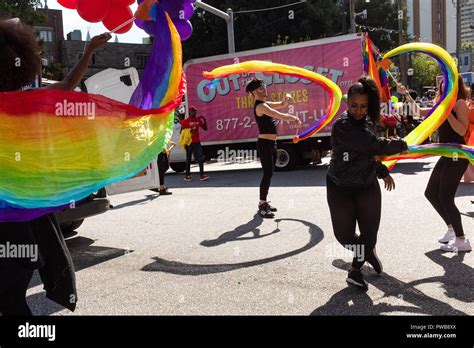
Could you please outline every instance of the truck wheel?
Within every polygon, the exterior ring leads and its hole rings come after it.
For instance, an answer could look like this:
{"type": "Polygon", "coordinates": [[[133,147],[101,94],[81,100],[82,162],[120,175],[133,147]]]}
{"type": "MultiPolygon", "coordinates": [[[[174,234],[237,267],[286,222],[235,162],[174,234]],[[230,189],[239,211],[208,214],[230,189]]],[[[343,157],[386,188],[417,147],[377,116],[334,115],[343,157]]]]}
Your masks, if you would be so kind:
{"type": "Polygon", "coordinates": [[[174,163],[170,163],[170,165],[171,169],[177,173],[180,173],[185,171],[185,163],[183,162],[176,162],[174,163]]]}
{"type": "Polygon", "coordinates": [[[277,150],[277,157],[275,165],[275,171],[288,171],[292,170],[296,167],[297,159],[297,154],[293,145],[281,144],[277,150]]]}
{"type": "Polygon", "coordinates": [[[68,222],[61,224],[61,230],[64,237],[66,237],[72,234],[77,228],[81,226],[84,221],[84,219],[80,219],[82,220],[77,220],[72,222],[68,222]]]}

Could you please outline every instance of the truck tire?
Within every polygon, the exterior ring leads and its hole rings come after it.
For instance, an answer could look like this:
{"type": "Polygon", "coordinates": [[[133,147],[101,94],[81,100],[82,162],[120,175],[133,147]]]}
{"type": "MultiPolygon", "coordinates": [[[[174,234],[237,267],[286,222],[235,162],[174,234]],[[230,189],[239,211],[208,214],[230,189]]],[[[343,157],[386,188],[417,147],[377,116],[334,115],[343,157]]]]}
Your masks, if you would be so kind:
{"type": "Polygon", "coordinates": [[[171,169],[177,173],[180,173],[185,171],[185,162],[177,162],[173,163],[170,163],[170,165],[171,169]]]}
{"type": "Polygon", "coordinates": [[[78,220],[61,224],[61,230],[64,237],[66,237],[72,234],[77,228],[81,226],[84,221],[84,219],[80,220],[78,220]]]}
{"type": "Polygon", "coordinates": [[[297,153],[295,149],[294,145],[288,144],[279,144],[277,150],[277,157],[275,165],[275,171],[290,171],[295,169],[297,161],[297,153]]]}

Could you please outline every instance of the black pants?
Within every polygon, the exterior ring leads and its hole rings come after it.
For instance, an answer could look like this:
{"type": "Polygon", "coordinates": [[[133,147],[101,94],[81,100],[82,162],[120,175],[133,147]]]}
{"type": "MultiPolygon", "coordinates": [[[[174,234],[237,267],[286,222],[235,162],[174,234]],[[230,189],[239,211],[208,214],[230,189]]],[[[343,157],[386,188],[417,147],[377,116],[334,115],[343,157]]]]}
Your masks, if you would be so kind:
{"type": "Polygon", "coordinates": [[[164,184],[164,179],[166,171],[169,169],[169,163],[167,154],[163,152],[162,152],[158,155],[157,164],[158,168],[160,185],[163,186],[164,184]]]}
{"type": "Polygon", "coordinates": [[[192,156],[193,153],[195,153],[196,160],[198,161],[200,170],[200,175],[204,175],[204,156],[201,143],[192,143],[187,147],[186,166],[186,176],[190,176],[190,168],[192,156]]]}
{"type": "Polygon", "coordinates": [[[327,176],[327,199],[330,210],[332,223],[335,236],[338,242],[346,248],[354,252],[354,258],[351,266],[356,269],[360,269],[363,265],[368,255],[372,254],[376,244],[381,215],[381,193],[379,184],[377,180],[367,189],[347,189],[339,187],[335,184],[327,176]],[[356,222],[359,227],[360,235],[356,236],[356,222]]]}
{"type": "Polygon", "coordinates": [[[26,300],[26,293],[30,281],[33,275],[34,270],[25,267],[15,260],[11,259],[4,260],[0,269],[0,314],[4,316],[10,316],[14,315],[19,316],[31,316],[32,314],[26,300]]]}
{"type": "Polygon", "coordinates": [[[276,160],[276,142],[271,140],[259,138],[257,142],[257,147],[258,153],[263,170],[263,176],[260,185],[260,200],[266,201],[270,186],[276,160]]]}
{"type": "Polygon", "coordinates": [[[432,173],[425,191],[425,195],[426,197],[447,225],[452,225],[456,235],[459,237],[464,235],[460,213],[455,204],[455,196],[459,183],[469,164],[468,159],[462,159],[454,160],[450,158],[441,157],[438,161],[432,173]]]}

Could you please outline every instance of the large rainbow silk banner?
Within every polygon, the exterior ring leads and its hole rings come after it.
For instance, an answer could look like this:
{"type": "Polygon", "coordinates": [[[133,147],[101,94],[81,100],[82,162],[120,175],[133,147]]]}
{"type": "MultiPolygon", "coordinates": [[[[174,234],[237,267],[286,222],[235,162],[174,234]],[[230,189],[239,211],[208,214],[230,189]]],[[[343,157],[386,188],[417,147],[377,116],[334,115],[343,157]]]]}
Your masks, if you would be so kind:
{"type": "Polygon", "coordinates": [[[59,210],[86,197],[105,186],[134,176],[154,160],[171,138],[174,120],[174,110],[181,102],[186,86],[182,70],[181,42],[177,31],[162,6],[157,6],[157,30],[151,54],[139,86],[132,97],[131,106],[98,95],[52,90],[0,93],[0,221],[28,221],[50,212],[59,210]]]}

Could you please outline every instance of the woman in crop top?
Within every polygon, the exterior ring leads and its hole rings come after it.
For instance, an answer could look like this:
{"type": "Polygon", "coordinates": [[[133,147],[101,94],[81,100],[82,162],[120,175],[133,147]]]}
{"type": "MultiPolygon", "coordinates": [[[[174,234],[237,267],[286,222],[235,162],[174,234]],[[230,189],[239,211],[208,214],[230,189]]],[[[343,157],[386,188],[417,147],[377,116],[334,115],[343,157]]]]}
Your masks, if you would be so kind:
{"type": "Polygon", "coordinates": [[[266,87],[264,83],[261,79],[253,79],[246,85],[246,92],[253,96],[255,100],[254,111],[255,118],[259,131],[259,136],[257,142],[257,148],[263,170],[263,176],[260,185],[260,200],[258,206],[258,211],[259,215],[265,218],[273,218],[277,209],[271,206],[267,200],[268,193],[276,159],[277,120],[295,122],[298,127],[302,124],[298,117],[285,113],[281,113],[276,109],[282,109],[288,106],[292,98],[288,95],[280,102],[266,102],[268,96],[266,87]]]}
{"type": "MultiPolygon", "coordinates": [[[[441,249],[445,251],[455,252],[460,251],[468,251],[472,250],[469,240],[465,237],[460,213],[455,204],[455,196],[459,183],[469,164],[467,159],[441,157],[438,161],[430,177],[425,193],[426,197],[444,221],[448,228],[446,233],[437,240],[441,243],[441,249]]],[[[466,144],[464,137],[468,130],[469,124],[469,117],[470,111],[467,102],[469,94],[469,90],[464,84],[463,79],[459,76],[458,83],[458,96],[457,101],[452,111],[446,120],[439,128],[439,143],[451,143],[466,144]]],[[[439,98],[443,90],[443,84],[441,83],[438,89],[436,100],[439,98]]],[[[400,93],[407,93],[404,86],[398,85],[398,89],[400,93]]],[[[429,109],[420,109],[421,116],[425,116],[429,109]]],[[[412,100],[412,105],[417,108],[416,104],[412,100]]]]}

